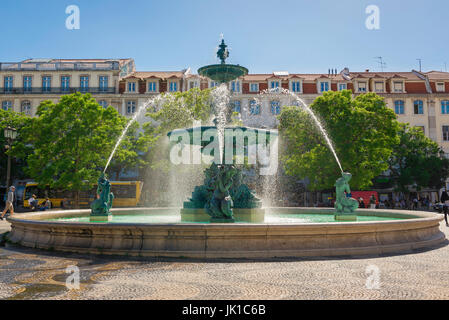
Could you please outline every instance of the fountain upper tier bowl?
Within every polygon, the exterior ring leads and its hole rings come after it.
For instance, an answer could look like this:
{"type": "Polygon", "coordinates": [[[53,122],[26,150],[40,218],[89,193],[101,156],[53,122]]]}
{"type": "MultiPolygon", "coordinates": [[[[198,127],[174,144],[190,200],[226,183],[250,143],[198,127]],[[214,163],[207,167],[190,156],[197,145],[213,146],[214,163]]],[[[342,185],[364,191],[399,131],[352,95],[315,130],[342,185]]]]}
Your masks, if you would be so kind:
{"type": "Polygon", "coordinates": [[[226,83],[248,74],[248,69],[244,67],[238,65],[224,64],[213,64],[215,65],[210,65],[202,67],[203,68],[198,69],[198,73],[201,75],[209,78],[220,83],[226,83]]]}
{"type": "MultiPolygon", "coordinates": [[[[229,126],[224,128],[224,137],[225,141],[232,136],[233,140],[233,146],[237,144],[237,139],[242,139],[244,146],[254,145],[263,143],[268,144],[272,138],[278,136],[277,130],[268,130],[248,127],[234,126],[229,126]]],[[[172,131],[167,134],[168,138],[175,139],[176,136],[178,141],[172,141],[188,145],[200,145],[204,147],[217,138],[218,134],[218,129],[214,126],[203,126],[199,127],[196,127],[184,129],[177,129],[172,131]],[[184,141],[186,140],[184,136],[187,131],[189,135],[188,141],[184,141]],[[195,139],[195,133],[198,133],[198,139],[195,139]]]]}

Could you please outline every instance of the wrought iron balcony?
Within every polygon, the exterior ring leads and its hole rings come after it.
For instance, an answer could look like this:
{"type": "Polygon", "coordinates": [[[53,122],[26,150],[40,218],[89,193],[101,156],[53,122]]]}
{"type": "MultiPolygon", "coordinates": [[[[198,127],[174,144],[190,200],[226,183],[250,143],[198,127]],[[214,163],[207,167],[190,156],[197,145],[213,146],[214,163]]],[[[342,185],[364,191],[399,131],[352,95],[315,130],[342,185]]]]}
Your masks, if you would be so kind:
{"type": "Polygon", "coordinates": [[[0,62],[0,71],[111,71],[120,69],[119,61],[106,61],[104,62],[14,62],[10,63],[6,62],[0,62]]]}
{"type": "Polygon", "coordinates": [[[113,94],[118,93],[114,87],[99,87],[79,88],[81,87],[73,88],[54,87],[48,88],[37,87],[29,88],[22,88],[24,87],[18,88],[15,87],[11,88],[5,88],[0,87],[0,95],[7,94],[12,94],[10,95],[19,94],[69,94],[77,92],[85,93],[98,94],[113,94]]]}

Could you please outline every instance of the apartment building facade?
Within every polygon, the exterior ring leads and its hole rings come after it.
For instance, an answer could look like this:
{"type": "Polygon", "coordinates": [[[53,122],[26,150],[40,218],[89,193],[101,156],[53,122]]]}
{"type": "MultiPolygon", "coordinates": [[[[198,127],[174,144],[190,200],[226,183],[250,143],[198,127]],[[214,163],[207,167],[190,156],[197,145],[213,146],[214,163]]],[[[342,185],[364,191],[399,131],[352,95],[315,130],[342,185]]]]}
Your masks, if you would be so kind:
{"type": "MultiPolygon", "coordinates": [[[[276,72],[264,74],[249,74],[228,84],[234,110],[240,113],[245,125],[257,127],[274,128],[278,125],[277,117],[284,106],[298,104],[292,96],[285,94],[263,94],[268,90],[281,92],[281,89],[288,89],[309,105],[317,97],[327,91],[351,90],[355,96],[372,91],[383,96],[388,107],[396,113],[400,122],[407,122],[414,126],[422,128],[425,134],[436,142],[449,154],[449,73],[436,71],[420,72],[413,70],[409,72],[352,72],[346,68],[339,72],[334,70],[321,74],[306,74],[283,72],[276,72]]],[[[61,95],[77,92],[89,92],[104,107],[111,105],[123,115],[131,116],[152,96],[163,93],[184,91],[194,88],[206,89],[214,87],[218,84],[211,80],[190,72],[190,70],[145,72],[135,71],[134,59],[31,59],[16,63],[0,63],[0,101],[2,109],[23,112],[34,117],[38,105],[45,100],[58,101],[61,95]]]]}

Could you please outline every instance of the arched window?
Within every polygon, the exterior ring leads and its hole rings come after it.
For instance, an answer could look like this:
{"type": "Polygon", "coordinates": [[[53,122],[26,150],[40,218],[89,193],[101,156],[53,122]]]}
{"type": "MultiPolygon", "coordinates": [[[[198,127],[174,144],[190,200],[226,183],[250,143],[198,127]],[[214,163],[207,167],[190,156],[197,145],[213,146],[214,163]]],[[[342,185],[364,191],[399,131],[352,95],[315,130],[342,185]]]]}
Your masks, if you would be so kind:
{"type": "Polygon", "coordinates": [[[402,100],[396,100],[395,103],[395,113],[399,115],[403,115],[404,113],[404,101],[402,100]]]}
{"type": "Polygon", "coordinates": [[[236,112],[241,113],[241,101],[237,100],[236,100],[232,102],[233,108],[233,112],[236,112]]]}
{"type": "Polygon", "coordinates": [[[281,110],[281,106],[279,101],[271,101],[271,113],[274,115],[279,115],[281,110]]]}
{"type": "Polygon", "coordinates": [[[26,114],[27,115],[31,115],[31,102],[27,100],[23,101],[22,100],[21,107],[21,112],[26,114]]]}
{"type": "Polygon", "coordinates": [[[260,113],[260,104],[254,99],[250,101],[250,114],[253,115],[259,115],[260,113]]]}

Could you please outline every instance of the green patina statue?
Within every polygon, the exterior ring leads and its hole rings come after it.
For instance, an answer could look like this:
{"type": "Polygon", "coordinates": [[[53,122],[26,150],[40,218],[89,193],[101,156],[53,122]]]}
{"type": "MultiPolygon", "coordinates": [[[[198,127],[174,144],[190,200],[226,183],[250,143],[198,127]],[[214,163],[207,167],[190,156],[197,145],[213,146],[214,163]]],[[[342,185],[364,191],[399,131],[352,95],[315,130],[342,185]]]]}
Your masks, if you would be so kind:
{"type": "Polygon", "coordinates": [[[212,221],[224,221],[234,222],[232,207],[233,209],[233,202],[230,193],[230,189],[233,184],[233,177],[237,174],[238,170],[232,165],[219,165],[217,174],[214,176],[210,182],[213,188],[212,197],[209,198],[205,205],[206,212],[212,217],[212,221]]]}
{"type": "Polygon", "coordinates": [[[350,197],[351,193],[349,182],[353,176],[349,173],[343,173],[341,178],[337,180],[335,185],[336,189],[336,201],[335,203],[336,215],[354,215],[355,211],[358,209],[359,205],[357,200],[350,197]]]}
{"type": "Polygon", "coordinates": [[[219,46],[220,49],[217,52],[217,57],[221,60],[221,64],[225,64],[225,59],[229,57],[229,51],[227,50],[227,46],[224,41],[224,39],[222,39],[222,41],[220,45],[219,46]]]}
{"type": "Polygon", "coordinates": [[[253,190],[251,190],[249,186],[243,183],[243,179],[242,170],[238,170],[233,180],[233,184],[230,190],[230,193],[234,204],[234,208],[245,209],[262,208],[262,202],[255,194],[253,190]]]}
{"type": "Polygon", "coordinates": [[[91,216],[109,216],[111,207],[113,202],[114,196],[112,192],[110,192],[111,188],[110,182],[106,178],[104,173],[102,173],[98,180],[97,195],[97,199],[92,202],[91,207],[91,216]]]}

